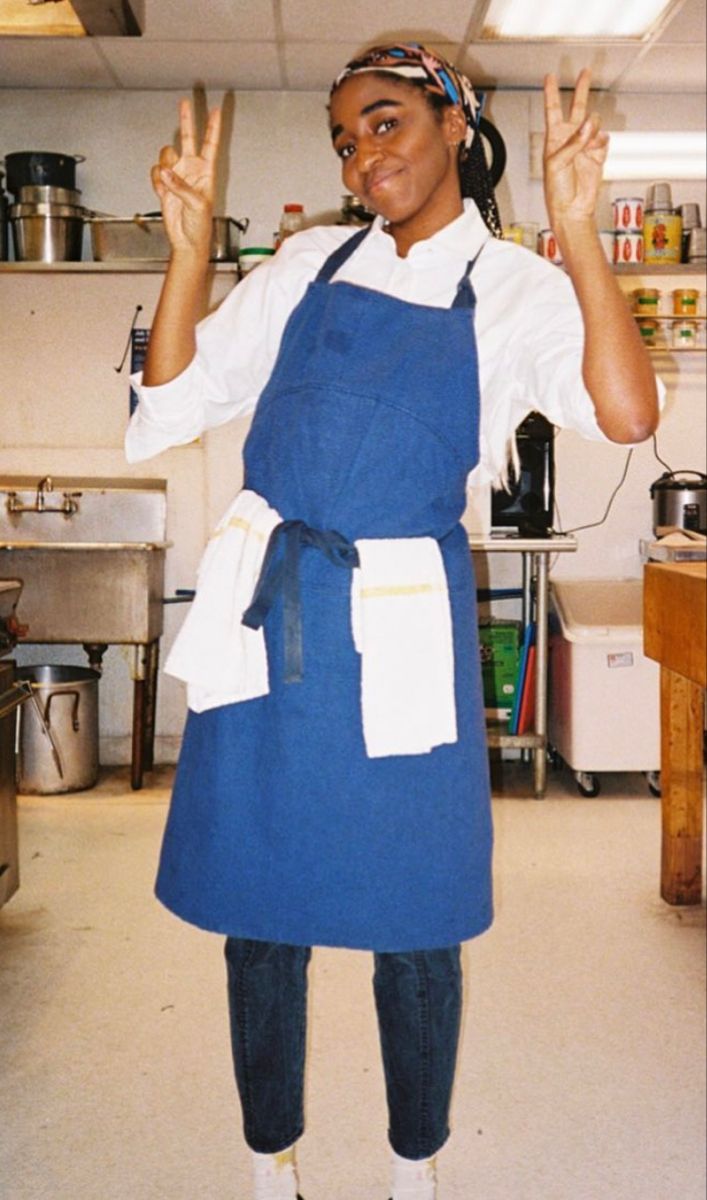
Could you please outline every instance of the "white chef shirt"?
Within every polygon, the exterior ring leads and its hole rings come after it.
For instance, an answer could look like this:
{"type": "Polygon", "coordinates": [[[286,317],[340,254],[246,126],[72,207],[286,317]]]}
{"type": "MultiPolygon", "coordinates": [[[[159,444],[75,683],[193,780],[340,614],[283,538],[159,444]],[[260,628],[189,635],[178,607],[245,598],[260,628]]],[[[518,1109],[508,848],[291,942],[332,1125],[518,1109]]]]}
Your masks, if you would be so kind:
{"type": "MultiPolygon", "coordinates": [[[[478,351],[481,401],[479,466],[470,475],[471,486],[504,477],[515,429],[532,409],[541,412],[555,425],[571,428],[590,439],[608,440],[597,425],[593,403],[584,385],[581,372],[584,336],[580,310],[571,282],[561,269],[518,245],[491,237],[473,201],[466,199],[464,213],[428,239],[414,243],[405,259],[398,257],[394,241],[377,217],[367,237],[334,277],[419,304],[449,308],[467,264],[484,247],[471,273],[477,300],[475,323],[478,351]]],[[[286,321],[327,257],[354,232],[349,225],[310,228],[287,239],[270,262],[256,267],[197,328],[195,358],[176,379],[156,387],[143,387],[140,373],[131,379],[140,399],[126,434],[126,455],[130,463],[146,459],[172,446],[188,443],[206,430],[252,413],[274,365],[286,321]]]]}

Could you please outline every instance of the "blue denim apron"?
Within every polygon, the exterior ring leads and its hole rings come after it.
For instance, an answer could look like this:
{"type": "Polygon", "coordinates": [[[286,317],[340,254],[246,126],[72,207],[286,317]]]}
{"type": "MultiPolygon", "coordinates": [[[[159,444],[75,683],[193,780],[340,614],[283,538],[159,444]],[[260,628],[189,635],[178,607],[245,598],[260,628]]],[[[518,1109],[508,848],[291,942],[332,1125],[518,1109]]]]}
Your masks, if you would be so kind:
{"type": "Polygon", "coordinates": [[[465,478],[478,460],[479,390],[470,263],[449,310],[412,303],[332,278],[366,234],[360,230],[329,258],[288,320],[271,377],[261,396],[245,446],[246,486],[263,495],[285,520],[274,536],[249,623],[262,623],[268,652],[270,693],[262,698],[188,715],[157,879],[157,896],[174,913],[204,929],[257,940],[390,951],[442,948],[479,934],[492,922],[490,799],[472,561],[460,518],[466,505],[465,478]],[[355,538],[438,538],[448,580],[453,622],[458,741],[421,755],[367,758],[361,719],[360,660],[352,640],[350,597],[355,538]]]}

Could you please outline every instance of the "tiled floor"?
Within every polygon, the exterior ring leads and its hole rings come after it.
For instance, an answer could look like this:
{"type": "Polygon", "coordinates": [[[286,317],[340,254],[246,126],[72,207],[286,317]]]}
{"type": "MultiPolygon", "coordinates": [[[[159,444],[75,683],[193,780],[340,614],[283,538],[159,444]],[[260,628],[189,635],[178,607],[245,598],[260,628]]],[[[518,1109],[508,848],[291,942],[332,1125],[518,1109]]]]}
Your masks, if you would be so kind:
{"type": "MultiPolygon", "coordinates": [[[[553,775],[546,800],[531,800],[525,768],[508,771],[495,799],[497,921],[491,932],[465,948],[467,991],[461,1060],[453,1113],[454,1135],[440,1159],[440,1200],[704,1200],[705,909],[670,909],[658,899],[659,807],[640,776],[605,776],[599,799],[580,799],[569,774],[553,775]]],[[[152,899],[152,882],[172,773],[163,767],[140,794],[130,792],[125,769],[105,770],[97,789],[70,797],[21,797],[22,887],[0,914],[0,1198],[5,1200],[248,1200],[248,1168],[230,1074],[220,941],[176,921],[152,899]]],[[[384,1200],[389,1195],[383,1093],[367,954],[320,949],[313,961],[306,1135],[300,1149],[302,1191],[308,1200],[384,1200]]]]}

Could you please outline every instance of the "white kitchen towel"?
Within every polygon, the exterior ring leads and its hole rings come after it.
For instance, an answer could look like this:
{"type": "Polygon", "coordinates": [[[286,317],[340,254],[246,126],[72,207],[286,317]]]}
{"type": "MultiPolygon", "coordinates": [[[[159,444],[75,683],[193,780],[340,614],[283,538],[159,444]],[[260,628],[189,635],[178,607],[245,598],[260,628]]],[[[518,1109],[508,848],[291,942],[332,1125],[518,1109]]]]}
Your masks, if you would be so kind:
{"type": "Polygon", "coordinates": [[[362,717],[365,743],[368,757],[429,753],[435,746],[457,742],[452,625],[447,579],[440,548],[436,539],[427,537],[398,539],[362,539],[355,542],[361,565],[352,572],[352,626],[355,645],[361,656],[362,717]]]}
{"type": "Polygon", "coordinates": [[[280,514],[255,492],[245,488],[236,497],[217,526],[207,545],[199,567],[196,594],[189,612],[166,661],[165,671],[187,682],[188,707],[196,712],[265,695],[269,690],[267,658],[263,629],[253,630],[240,623],[243,613],[251,602],[271,532],[281,520],[280,514]]]}

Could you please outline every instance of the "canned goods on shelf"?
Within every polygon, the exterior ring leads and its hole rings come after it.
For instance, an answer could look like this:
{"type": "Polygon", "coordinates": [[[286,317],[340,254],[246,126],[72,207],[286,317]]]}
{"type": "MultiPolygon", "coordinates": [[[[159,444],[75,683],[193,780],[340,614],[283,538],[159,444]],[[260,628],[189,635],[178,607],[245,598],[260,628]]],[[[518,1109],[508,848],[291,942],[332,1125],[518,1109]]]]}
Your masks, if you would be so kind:
{"type": "Polygon", "coordinates": [[[632,294],[633,298],[633,310],[636,314],[657,316],[660,310],[661,293],[658,289],[646,288],[640,288],[634,290],[632,294]]]}
{"type": "Polygon", "coordinates": [[[640,233],[623,232],[616,234],[614,250],[614,264],[632,264],[644,262],[644,235],[640,233]]]}
{"type": "Polygon", "coordinates": [[[644,222],[645,260],[646,264],[680,263],[682,256],[682,220],[679,214],[671,210],[646,212],[644,222]]]}
{"type": "Polygon", "coordinates": [[[694,227],[688,231],[687,240],[687,262],[704,262],[707,258],[707,230],[701,227],[694,227]]]}
{"type": "Polygon", "coordinates": [[[697,316],[698,306],[699,292],[697,289],[685,288],[673,289],[673,311],[675,315],[697,316]]]}
{"type": "Polygon", "coordinates": [[[646,214],[650,211],[670,211],[673,209],[672,198],[672,191],[670,183],[666,181],[659,181],[649,184],[646,190],[646,202],[645,204],[646,214]]]}
{"type": "Polygon", "coordinates": [[[628,232],[642,232],[644,219],[644,197],[618,197],[612,203],[614,230],[628,232]]]}
{"type": "Polygon", "coordinates": [[[556,265],[561,265],[564,261],[554,232],[550,229],[542,229],[538,235],[537,248],[540,255],[556,265]]]}

